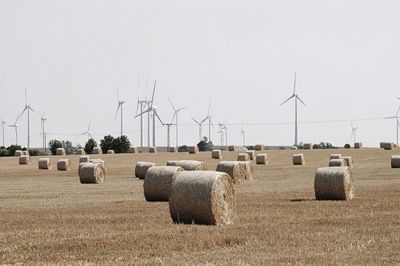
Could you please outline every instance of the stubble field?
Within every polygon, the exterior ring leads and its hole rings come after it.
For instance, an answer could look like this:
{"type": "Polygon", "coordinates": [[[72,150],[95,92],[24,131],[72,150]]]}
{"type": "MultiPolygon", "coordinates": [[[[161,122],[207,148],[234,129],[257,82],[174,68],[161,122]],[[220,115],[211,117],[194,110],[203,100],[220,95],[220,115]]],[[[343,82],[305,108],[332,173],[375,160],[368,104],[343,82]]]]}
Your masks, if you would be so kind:
{"type": "MultiPolygon", "coordinates": [[[[19,166],[17,158],[0,158],[0,264],[87,264],[189,265],[256,265],[301,264],[335,265],[354,264],[393,265],[400,264],[400,169],[390,169],[390,158],[392,154],[400,154],[400,150],[388,151],[376,149],[357,150],[320,150],[304,151],[306,166],[291,166],[291,155],[299,151],[265,151],[268,155],[270,164],[266,166],[255,165],[254,180],[236,186],[236,217],[233,226],[175,225],[170,217],[168,203],[147,203],[143,194],[143,181],[134,178],[134,166],[137,161],[151,161],[163,166],[170,159],[195,159],[203,161],[214,170],[219,160],[212,160],[209,152],[194,155],[165,153],[153,154],[122,154],[93,156],[105,160],[108,171],[105,183],[98,185],[81,185],[77,172],[79,156],[52,156],[52,170],[37,170],[37,157],[32,157],[31,165],[19,166]],[[318,167],[327,166],[331,152],[354,156],[355,198],[349,202],[329,201],[315,201],[313,185],[315,171],[318,167]],[[73,171],[61,172],[56,170],[56,161],[60,158],[71,158],[73,171]]],[[[237,152],[223,152],[224,160],[236,160],[237,152]]]]}

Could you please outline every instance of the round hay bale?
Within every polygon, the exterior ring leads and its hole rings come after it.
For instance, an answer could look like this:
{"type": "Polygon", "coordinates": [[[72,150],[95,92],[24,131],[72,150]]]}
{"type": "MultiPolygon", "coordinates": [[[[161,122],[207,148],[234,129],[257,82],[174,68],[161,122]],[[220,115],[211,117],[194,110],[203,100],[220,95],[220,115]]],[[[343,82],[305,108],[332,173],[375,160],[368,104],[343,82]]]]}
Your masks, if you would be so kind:
{"type": "Polygon", "coordinates": [[[157,153],[158,151],[157,152],[157,147],[150,147],[149,149],[149,153],[157,153]]]}
{"type": "Polygon", "coordinates": [[[188,150],[189,154],[197,154],[199,151],[199,149],[197,145],[193,146],[188,146],[188,150]]]}
{"type": "Polygon", "coordinates": [[[212,159],[221,159],[223,158],[222,153],[222,151],[218,149],[219,150],[212,150],[211,155],[212,159]]]}
{"type": "Polygon", "coordinates": [[[296,146],[291,146],[291,150],[297,150],[299,148],[296,146]]]}
{"type": "Polygon", "coordinates": [[[353,168],[353,164],[354,164],[352,157],[353,156],[343,156],[342,159],[344,159],[346,161],[346,165],[350,168],[353,168]]]}
{"type": "Polygon", "coordinates": [[[391,158],[391,168],[400,168],[400,155],[392,155],[391,158]]]}
{"type": "Polygon", "coordinates": [[[108,149],[107,154],[115,154],[115,151],[113,150],[109,150],[108,149]]]}
{"type": "Polygon", "coordinates": [[[92,154],[102,154],[103,153],[101,147],[94,147],[92,151],[92,154]]]}
{"type": "Polygon", "coordinates": [[[354,148],[357,149],[361,149],[362,147],[362,143],[360,142],[355,142],[354,144],[354,148]]]}
{"type": "Polygon", "coordinates": [[[135,176],[138,178],[143,180],[144,179],[146,174],[149,169],[157,164],[150,162],[137,162],[135,168],[135,176]]]}
{"type": "Polygon", "coordinates": [[[213,171],[180,171],[172,183],[171,191],[169,199],[169,206],[171,218],[175,223],[217,225],[221,225],[232,224],[235,213],[235,190],[231,178],[225,173],[213,171]]]}
{"type": "Polygon", "coordinates": [[[22,155],[28,155],[29,156],[30,155],[28,151],[27,150],[23,150],[22,153],[22,155]]]}
{"type": "Polygon", "coordinates": [[[216,171],[221,172],[223,172],[229,175],[232,179],[233,183],[238,184],[246,180],[252,180],[252,170],[251,166],[249,162],[241,161],[220,161],[216,167],[216,171]]]}
{"type": "Polygon", "coordinates": [[[261,154],[257,154],[256,157],[256,164],[258,164],[267,165],[268,164],[267,155],[268,154],[263,153],[261,154]]]}
{"type": "Polygon", "coordinates": [[[232,145],[229,145],[228,147],[228,151],[232,152],[236,150],[236,146],[232,145]]]}
{"type": "Polygon", "coordinates": [[[134,146],[130,146],[128,152],[129,153],[138,153],[138,148],[134,146]]]}
{"type": "Polygon", "coordinates": [[[19,164],[22,165],[26,165],[30,163],[30,159],[29,155],[21,155],[19,158],[19,164]]]}
{"type": "Polygon", "coordinates": [[[71,169],[71,163],[69,159],[61,159],[57,161],[57,170],[62,171],[70,171],[71,169]]]}
{"type": "Polygon", "coordinates": [[[40,158],[38,161],[38,168],[41,169],[46,170],[50,170],[51,168],[51,159],[49,158],[40,158]]]}
{"type": "Polygon", "coordinates": [[[179,172],[185,170],[181,167],[169,166],[154,166],[149,168],[145,176],[143,185],[145,198],[148,201],[168,201],[170,195],[172,182],[174,181],[176,176],[179,172]]]}
{"type": "Polygon", "coordinates": [[[23,154],[22,150],[16,150],[15,152],[15,156],[19,157],[19,156],[23,155],[23,154]]]}
{"type": "Polygon", "coordinates": [[[312,150],[313,148],[313,144],[311,143],[304,143],[304,149],[307,150],[312,150]]]}
{"type": "Polygon", "coordinates": [[[292,159],[293,165],[305,165],[305,161],[304,156],[303,154],[293,154],[292,159]]]}
{"type": "Polygon", "coordinates": [[[352,200],[354,192],[353,183],[353,174],[351,170],[347,167],[324,167],[322,168],[318,168],[315,175],[314,183],[314,187],[316,200],[352,200]]]}
{"type": "Polygon", "coordinates": [[[250,159],[250,158],[249,154],[245,153],[239,153],[237,159],[237,161],[249,161],[250,159]]]}
{"type": "Polygon", "coordinates": [[[331,154],[330,156],[330,160],[335,159],[341,159],[342,157],[342,155],[340,154],[331,154]]]}
{"type": "Polygon", "coordinates": [[[75,153],[77,155],[85,155],[85,150],[83,149],[77,149],[75,153]]]}
{"type": "Polygon", "coordinates": [[[177,147],[169,147],[168,152],[174,153],[178,152],[178,151],[177,147]]]}
{"type": "Polygon", "coordinates": [[[80,163],[79,166],[78,171],[81,184],[96,184],[103,183],[105,179],[106,174],[106,170],[103,163],[97,163],[87,162],[85,163],[80,163]]]}
{"type": "Polygon", "coordinates": [[[329,165],[327,166],[332,167],[337,167],[348,166],[347,162],[348,161],[342,158],[340,159],[332,159],[329,161],[329,165]]]}
{"type": "Polygon", "coordinates": [[[382,142],[381,144],[380,142],[380,147],[384,149],[385,150],[393,150],[394,148],[394,144],[390,142],[382,142]]]}
{"type": "Polygon", "coordinates": [[[263,151],[265,147],[264,146],[263,144],[256,144],[254,148],[256,151],[263,151]]]}
{"type": "Polygon", "coordinates": [[[56,155],[61,156],[65,156],[66,154],[66,150],[63,148],[57,148],[56,151],[56,155]]]}
{"type": "Polygon", "coordinates": [[[104,171],[106,171],[105,162],[103,159],[97,158],[95,159],[91,159],[90,162],[93,163],[101,164],[104,169],[104,171]]]}
{"type": "Polygon", "coordinates": [[[82,155],[81,157],[80,155],[79,162],[79,163],[88,162],[90,162],[90,156],[88,155],[82,155]]]}
{"type": "Polygon", "coordinates": [[[181,167],[185,170],[188,171],[204,171],[208,170],[208,169],[207,165],[203,162],[195,160],[170,160],[168,161],[167,162],[167,166],[177,166],[181,167]]]}
{"type": "Polygon", "coordinates": [[[249,160],[254,160],[255,156],[255,151],[253,150],[249,150],[244,153],[247,153],[249,156],[249,160]]]}

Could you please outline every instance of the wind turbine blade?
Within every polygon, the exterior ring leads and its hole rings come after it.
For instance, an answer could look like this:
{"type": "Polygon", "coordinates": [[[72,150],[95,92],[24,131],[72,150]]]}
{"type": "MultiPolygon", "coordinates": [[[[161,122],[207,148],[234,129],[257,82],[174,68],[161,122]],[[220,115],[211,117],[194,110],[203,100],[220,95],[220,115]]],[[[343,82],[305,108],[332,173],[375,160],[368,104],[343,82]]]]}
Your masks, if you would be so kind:
{"type": "Polygon", "coordinates": [[[157,112],[158,111],[154,111],[154,112],[156,116],[163,126],[165,125],[159,116],[157,112]]]}
{"type": "Polygon", "coordinates": [[[114,120],[117,118],[118,112],[121,106],[121,103],[119,103],[117,108],[116,111],[114,120]]]}
{"type": "Polygon", "coordinates": [[[384,119],[393,119],[399,116],[391,116],[389,117],[384,117],[384,119]]]}
{"type": "Polygon", "coordinates": [[[155,79],[153,90],[151,101],[151,107],[153,104],[155,94],[156,86],[156,81],[155,79]]]}
{"type": "Polygon", "coordinates": [[[34,112],[35,112],[35,110],[29,106],[28,105],[28,109],[34,112]]]}
{"type": "Polygon", "coordinates": [[[93,138],[92,134],[89,132],[86,133],[88,134],[90,138],[93,138]]]}
{"type": "Polygon", "coordinates": [[[88,133],[89,132],[84,132],[80,134],[78,135],[84,135],[88,133]]]}
{"type": "Polygon", "coordinates": [[[175,112],[177,111],[170,98],[168,98],[169,102],[170,103],[172,107],[175,112]]]}
{"type": "Polygon", "coordinates": [[[294,89],[293,94],[297,93],[296,92],[296,71],[294,74],[294,89]]]}
{"type": "Polygon", "coordinates": [[[88,126],[88,128],[87,132],[91,131],[90,130],[91,124],[91,119],[88,126]]]}
{"type": "Polygon", "coordinates": [[[25,87],[25,105],[27,105],[27,91],[25,87]]]}
{"type": "Polygon", "coordinates": [[[305,106],[306,105],[301,99],[298,95],[294,96],[305,106]]]}
{"type": "Polygon", "coordinates": [[[135,116],[134,118],[136,118],[142,115],[151,111],[153,109],[150,107],[141,113],[135,116]]]}
{"type": "Polygon", "coordinates": [[[399,114],[400,110],[400,106],[399,106],[397,111],[396,114],[396,118],[399,114]]]}
{"type": "Polygon", "coordinates": [[[208,110],[207,116],[208,118],[210,114],[211,102],[211,98],[210,98],[208,110]]]}
{"type": "Polygon", "coordinates": [[[177,112],[181,111],[187,108],[185,107],[181,108],[180,108],[175,111],[177,112]]]}
{"type": "Polygon", "coordinates": [[[294,97],[296,96],[294,94],[291,96],[283,102],[279,105],[282,105],[284,104],[293,98],[294,97]]]}
{"type": "Polygon", "coordinates": [[[120,87],[116,86],[117,94],[118,103],[120,101],[119,92],[119,88],[120,87]]]}
{"type": "Polygon", "coordinates": [[[137,108],[135,114],[136,116],[137,114],[137,113],[139,109],[139,104],[140,104],[138,99],[137,108]]]}
{"type": "Polygon", "coordinates": [[[191,117],[191,118],[196,124],[201,125],[200,122],[198,122],[195,118],[191,117]]]}
{"type": "Polygon", "coordinates": [[[208,116],[206,117],[202,120],[201,121],[200,123],[202,124],[203,123],[210,117],[208,116]]]}
{"type": "Polygon", "coordinates": [[[28,108],[27,105],[23,110],[19,115],[20,116],[18,116],[16,121],[17,121],[21,118],[24,113],[28,108]]]}

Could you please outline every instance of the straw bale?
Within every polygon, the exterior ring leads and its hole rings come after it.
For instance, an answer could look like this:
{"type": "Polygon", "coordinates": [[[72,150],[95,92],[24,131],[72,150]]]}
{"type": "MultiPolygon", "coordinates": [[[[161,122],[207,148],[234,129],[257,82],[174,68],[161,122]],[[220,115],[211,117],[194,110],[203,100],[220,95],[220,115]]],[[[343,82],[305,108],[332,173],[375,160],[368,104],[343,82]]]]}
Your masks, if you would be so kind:
{"type": "Polygon", "coordinates": [[[342,155],[340,154],[331,154],[330,156],[330,160],[333,159],[341,159],[342,157],[342,155]]]}
{"type": "Polygon", "coordinates": [[[85,150],[83,149],[77,149],[75,153],[77,155],[85,155],[85,150]]]}
{"type": "Polygon", "coordinates": [[[38,161],[38,167],[39,169],[50,170],[51,168],[51,159],[49,158],[40,158],[38,161]]]}
{"type": "Polygon", "coordinates": [[[236,150],[236,146],[232,145],[229,145],[228,147],[228,151],[235,151],[236,150]]]}
{"type": "Polygon", "coordinates": [[[150,147],[149,149],[149,153],[157,153],[158,151],[157,152],[157,147],[150,147]]]}
{"type": "Polygon", "coordinates": [[[92,151],[92,154],[102,154],[103,153],[101,147],[94,147],[92,151]]]}
{"type": "Polygon", "coordinates": [[[265,148],[263,144],[256,144],[254,148],[256,151],[263,151],[265,148]]]}
{"type": "Polygon", "coordinates": [[[177,147],[169,147],[168,152],[174,153],[179,151],[178,150],[177,147]]]}
{"type": "Polygon", "coordinates": [[[157,164],[150,162],[144,162],[140,161],[136,163],[135,170],[135,176],[140,179],[144,179],[146,174],[149,169],[157,164]]]}
{"type": "Polygon", "coordinates": [[[246,180],[253,180],[252,173],[253,170],[250,163],[249,162],[241,161],[220,161],[216,167],[216,171],[221,172],[223,172],[229,175],[232,179],[233,183],[238,184],[246,180]]]}
{"type": "Polygon", "coordinates": [[[27,150],[23,150],[22,153],[22,155],[28,155],[29,156],[30,155],[28,151],[27,150]]]}
{"type": "Polygon", "coordinates": [[[382,142],[380,146],[385,150],[393,150],[394,148],[394,144],[390,142],[382,142]]]}
{"type": "Polygon", "coordinates": [[[26,165],[30,163],[30,159],[29,155],[21,155],[19,158],[19,164],[22,165],[26,165]]]}
{"type": "Polygon", "coordinates": [[[293,164],[294,165],[305,165],[305,163],[304,154],[293,154],[292,158],[293,164]]]}
{"type": "Polygon", "coordinates": [[[244,153],[247,153],[249,156],[249,160],[254,160],[255,158],[255,151],[253,150],[249,150],[244,153]]]}
{"type": "Polygon", "coordinates": [[[314,183],[314,187],[316,200],[352,200],[354,192],[353,181],[353,174],[349,167],[324,167],[322,168],[318,168],[315,175],[314,183]]]}
{"type": "Polygon", "coordinates": [[[311,143],[304,143],[304,149],[307,150],[312,150],[313,148],[313,144],[311,143]]]}
{"type": "Polygon", "coordinates": [[[267,154],[263,153],[261,154],[257,154],[256,157],[256,164],[260,164],[267,165],[268,163],[267,154]]]}
{"type": "Polygon", "coordinates": [[[354,164],[352,157],[353,156],[344,156],[341,158],[345,160],[347,165],[349,168],[353,168],[353,164],[354,164]]]}
{"type": "Polygon", "coordinates": [[[90,162],[90,156],[88,155],[82,155],[81,157],[80,155],[79,162],[79,163],[88,162],[90,162]]]}
{"type": "Polygon", "coordinates": [[[355,142],[354,144],[354,148],[357,149],[361,149],[362,147],[362,143],[360,142],[355,142]]]}
{"type": "Polygon", "coordinates": [[[65,156],[66,155],[66,151],[65,148],[57,148],[56,153],[56,155],[61,156],[65,156]]]}
{"type": "Polygon", "coordinates": [[[249,154],[245,153],[239,153],[237,159],[237,161],[249,161],[250,159],[250,158],[249,154]]]}
{"type": "Polygon", "coordinates": [[[400,155],[392,155],[391,158],[391,168],[400,168],[400,155]]]}
{"type": "Polygon", "coordinates": [[[327,166],[332,167],[337,167],[348,166],[347,162],[348,161],[342,158],[338,159],[332,159],[329,161],[329,165],[327,166]]]}
{"type": "Polygon", "coordinates": [[[134,146],[130,146],[128,152],[129,153],[138,153],[138,148],[134,146]]]}
{"type": "Polygon", "coordinates": [[[61,159],[57,161],[57,170],[62,171],[70,171],[71,169],[71,163],[69,159],[61,159]]]}
{"type": "Polygon", "coordinates": [[[179,167],[171,166],[156,166],[149,168],[145,176],[143,185],[145,198],[148,201],[168,201],[170,195],[172,182],[174,181],[176,176],[179,172],[183,171],[183,168],[179,167]]]}
{"type": "Polygon", "coordinates": [[[218,149],[214,150],[213,149],[211,153],[212,155],[212,159],[221,159],[223,158],[222,153],[222,151],[218,149]]]}
{"type": "Polygon", "coordinates": [[[115,154],[115,151],[113,150],[109,150],[108,149],[107,154],[115,154]]]}
{"type": "Polygon", "coordinates": [[[22,150],[16,150],[15,152],[15,156],[19,157],[19,156],[23,155],[23,154],[22,150]]]}
{"type": "Polygon", "coordinates": [[[197,154],[199,151],[199,149],[197,145],[193,146],[189,146],[187,147],[188,149],[189,154],[197,154]]]}
{"type": "Polygon", "coordinates": [[[207,165],[203,162],[195,160],[170,160],[168,161],[167,162],[167,166],[179,166],[183,168],[184,170],[189,171],[204,171],[208,170],[208,169],[207,165]]]}
{"type": "Polygon", "coordinates": [[[106,174],[106,170],[104,166],[105,165],[101,163],[91,162],[87,162],[85,163],[80,163],[79,166],[78,170],[80,181],[83,184],[96,184],[103,183],[105,179],[106,174]]]}

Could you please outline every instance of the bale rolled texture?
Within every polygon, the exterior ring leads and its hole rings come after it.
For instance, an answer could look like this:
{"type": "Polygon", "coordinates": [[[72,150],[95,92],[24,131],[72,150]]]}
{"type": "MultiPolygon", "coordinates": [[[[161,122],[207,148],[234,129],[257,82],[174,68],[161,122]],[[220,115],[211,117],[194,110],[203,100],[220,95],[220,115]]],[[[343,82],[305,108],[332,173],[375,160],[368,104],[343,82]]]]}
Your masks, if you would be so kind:
{"type": "Polygon", "coordinates": [[[108,149],[107,154],[115,154],[115,151],[113,150],[109,150],[108,149]]]}
{"type": "Polygon", "coordinates": [[[265,147],[264,146],[263,144],[259,144],[255,145],[254,149],[257,151],[263,151],[265,147]]]}
{"type": "Polygon", "coordinates": [[[256,157],[256,164],[258,164],[267,165],[268,164],[267,155],[268,154],[263,153],[261,154],[257,154],[256,157]]]}
{"type": "Polygon", "coordinates": [[[304,149],[308,150],[312,150],[313,148],[313,144],[311,143],[304,143],[304,149]]]}
{"type": "Polygon", "coordinates": [[[315,175],[314,183],[314,187],[316,200],[352,200],[354,191],[353,184],[353,174],[351,170],[347,167],[324,167],[322,168],[318,168],[315,175]]]}
{"type": "Polygon", "coordinates": [[[92,154],[102,154],[103,153],[101,147],[94,147],[92,151],[92,154]]]}
{"type": "Polygon", "coordinates": [[[221,159],[223,158],[222,153],[222,151],[220,150],[212,150],[212,159],[221,159]]]}
{"type": "Polygon", "coordinates": [[[150,147],[149,149],[149,153],[157,153],[158,152],[156,147],[150,147]]]}
{"type": "Polygon", "coordinates": [[[137,162],[135,168],[135,176],[140,179],[144,179],[147,172],[151,167],[155,166],[155,163],[149,162],[137,162]]]}
{"type": "Polygon", "coordinates": [[[351,156],[344,156],[341,158],[345,160],[347,165],[349,168],[353,168],[353,164],[354,164],[353,160],[351,156]]]}
{"type": "Polygon", "coordinates": [[[391,158],[391,168],[400,168],[400,155],[392,155],[391,158]]]}
{"type": "Polygon", "coordinates": [[[188,150],[189,154],[197,154],[199,151],[199,149],[197,145],[193,146],[188,146],[188,150]]]}
{"type": "Polygon", "coordinates": [[[67,155],[66,154],[66,150],[63,148],[57,148],[56,151],[56,155],[61,156],[67,155]]]}
{"type": "Polygon", "coordinates": [[[47,170],[51,169],[51,159],[49,158],[40,158],[38,161],[38,168],[41,169],[47,170]]]}
{"type": "Polygon", "coordinates": [[[348,166],[347,164],[347,160],[346,160],[342,158],[340,159],[331,159],[329,162],[328,166],[331,167],[337,167],[348,166]]]}
{"type": "Polygon", "coordinates": [[[16,150],[15,152],[15,156],[19,157],[19,156],[23,155],[23,154],[22,150],[16,150]]]}
{"type": "Polygon", "coordinates": [[[19,164],[21,165],[25,165],[30,163],[30,159],[29,155],[21,155],[19,158],[19,164]]]}
{"type": "Polygon", "coordinates": [[[172,183],[171,191],[169,199],[169,205],[171,218],[176,223],[216,225],[221,225],[232,224],[235,213],[235,190],[231,178],[225,173],[213,171],[181,171],[172,183]]]}
{"type": "Polygon", "coordinates": [[[255,151],[253,150],[249,150],[244,153],[247,153],[249,156],[249,160],[254,160],[255,156],[255,151]]]}
{"type": "Polygon", "coordinates": [[[129,153],[138,153],[138,148],[134,146],[130,146],[128,152],[129,153]]]}
{"type": "Polygon", "coordinates": [[[71,163],[69,159],[61,159],[57,161],[57,170],[62,171],[70,171],[71,169],[71,163]]]}
{"type": "Polygon", "coordinates": [[[168,152],[174,153],[179,151],[178,150],[177,147],[169,147],[168,152]]]}
{"type": "Polygon", "coordinates": [[[233,183],[238,184],[246,180],[252,180],[252,169],[250,163],[243,161],[220,161],[216,167],[216,171],[221,172],[223,172],[229,175],[232,179],[233,183]]]}
{"type": "Polygon", "coordinates": [[[176,176],[179,172],[183,171],[183,168],[179,167],[171,166],[155,166],[148,169],[148,170],[145,176],[144,183],[143,185],[145,198],[148,201],[168,201],[170,195],[172,182],[174,181],[176,176]]]}
{"type": "Polygon", "coordinates": [[[383,142],[382,141],[381,146],[384,150],[393,150],[394,148],[394,144],[390,142],[383,142]]]}
{"type": "Polygon", "coordinates": [[[342,158],[342,155],[340,154],[331,154],[330,156],[330,160],[333,159],[338,159],[342,158]]]}
{"type": "Polygon", "coordinates": [[[357,149],[361,149],[362,147],[362,143],[360,142],[355,142],[354,144],[354,148],[357,149]]]}
{"type": "Polygon", "coordinates": [[[293,161],[293,165],[303,165],[305,164],[304,155],[302,154],[293,154],[292,161],[293,161]]]}
{"type": "Polygon", "coordinates": [[[250,158],[249,154],[245,153],[239,153],[237,159],[237,161],[246,161],[250,160],[250,158]]]}
{"type": "Polygon", "coordinates": [[[106,170],[103,163],[97,163],[87,162],[85,163],[80,163],[79,166],[78,170],[80,181],[83,184],[98,184],[103,183],[106,175],[106,170]]]}
{"type": "Polygon", "coordinates": [[[236,150],[236,146],[232,145],[229,145],[228,147],[228,151],[235,151],[236,150]]]}
{"type": "Polygon", "coordinates": [[[79,163],[88,162],[90,161],[90,156],[88,155],[82,155],[81,157],[80,155],[79,162],[79,163]]]}
{"type": "Polygon", "coordinates": [[[204,171],[208,170],[208,169],[207,165],[203,162],[195,160],[170,160],[168,161],[167,162],[167,166],[177,166],[181,167],[185,170],[188,171],[204,171]]]}
{"type": "Polygon", "coordinates": [[[85,155],[85,150],[83,149],[77,149],[75,154],[78,155],[85,155]]]}

